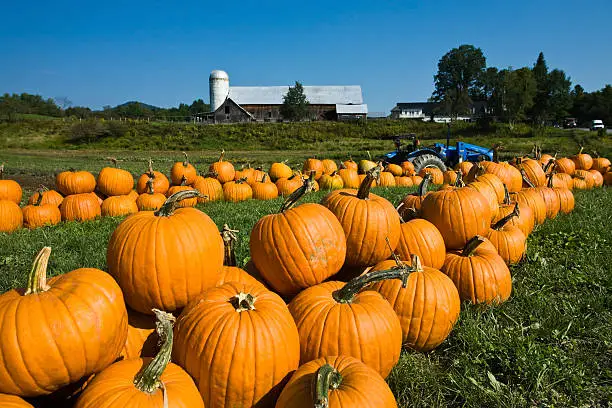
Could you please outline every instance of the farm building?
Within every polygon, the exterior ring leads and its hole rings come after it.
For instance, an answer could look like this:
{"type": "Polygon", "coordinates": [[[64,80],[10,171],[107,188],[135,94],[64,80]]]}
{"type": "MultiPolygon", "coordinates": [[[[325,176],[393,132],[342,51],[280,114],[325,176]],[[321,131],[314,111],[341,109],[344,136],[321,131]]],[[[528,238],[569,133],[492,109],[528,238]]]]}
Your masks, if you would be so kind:
{"type": "MultiPolygon", "coordinates": [[[[283,98],[289,90],[289,86],[230,87],[229,82],[229,77],[225,71],[215,70],[211,72],[209,80],[211,112],[204,119],[209,122],[220,123],[253,122],[275,122],[284,120],[279,112],[283,102],[283,98]]],[[[309,120],[351,120],[367,117],[367,105],[363,103],[361,87],[357,85],[350,86],[304,86],[304,92],[309,103],[309,120]]]]}
{"type": "MultiPolygon", "coordinates": [[[[391,119],[419,119],[425,121],[433,121],[441,123],[446,123],[452,119],[448,116],[437,112],[440,103],[432,102],[411,102],[409,103],[397,103],[395,107],[391,110],[391,119]]],[[[480,101],[474,101],[469,108],[470,112],[466,115],[460,115],[455,120],[468,121],[482,117],[485,113],[490,114],[491,113],[487,106],[486,102],[480,101]]]]}

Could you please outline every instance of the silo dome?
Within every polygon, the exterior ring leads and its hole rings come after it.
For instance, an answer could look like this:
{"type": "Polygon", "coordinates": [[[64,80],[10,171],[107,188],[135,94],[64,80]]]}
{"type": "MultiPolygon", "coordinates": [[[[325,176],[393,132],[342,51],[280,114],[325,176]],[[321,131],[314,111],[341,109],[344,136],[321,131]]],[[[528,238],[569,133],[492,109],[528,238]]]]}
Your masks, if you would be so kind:
{"type": "Polygon", "coordinates": [[[214,70],[210,73],[209,80],[210,104],[211,112],[215,112],[223,103],[226,99],[229,94],[229,78],[228,74],[224,71],[220,70],[214,70]]]}

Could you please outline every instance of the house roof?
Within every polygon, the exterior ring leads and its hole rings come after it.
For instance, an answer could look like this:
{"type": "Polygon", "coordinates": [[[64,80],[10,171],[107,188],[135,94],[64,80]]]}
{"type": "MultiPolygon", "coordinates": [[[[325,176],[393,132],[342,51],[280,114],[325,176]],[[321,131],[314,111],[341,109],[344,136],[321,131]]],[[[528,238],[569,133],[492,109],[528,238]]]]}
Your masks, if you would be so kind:
{"type": "Polygon", "coordinates": [[[368,112],[367,104],[361,104],[355,105],[347,104],[349,105],[343,104],[336,104],[336,113],[339,114],[367,114],[368,112]]]}
{"type": "MultiPolygon", "coordinates": [[[[354,86],[304,86],[304,92],[310,104],[332,105],[339,104],[348,104],[361,105],[363,101],[361,86],[356,85],[354,86]]],[[[279,105],[283,103],[283,98],[289,90],[289,86],[270,86],[268,87],[230,87],[229,97],[239,105],[279,105]]]]}

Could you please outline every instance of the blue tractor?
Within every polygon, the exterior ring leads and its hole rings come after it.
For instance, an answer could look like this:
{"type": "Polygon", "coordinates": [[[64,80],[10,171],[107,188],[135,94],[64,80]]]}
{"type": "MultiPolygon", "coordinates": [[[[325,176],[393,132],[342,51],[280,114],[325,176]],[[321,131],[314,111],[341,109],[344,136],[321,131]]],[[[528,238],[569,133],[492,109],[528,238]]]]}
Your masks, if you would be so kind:
{"type": "Polygon", "coordinates": [[[414,166],[417,173],[423,168],[432,167],[438,167],[441,171],[446,171],[448,167],[453,167],[461,161],[469,161],[474,162],[493,159],[493,149],[479,146],[463,142],[457,142],[455,146],[450,146],[450,126],[448,130],[446,144],[442,143],[436,143],[431,147],[421,147],[419,140],[415,134],[407,134],[395,136],[394,141],[396,146],[396,150],[383,155],[382,160],[388,163],[399,164],[404,161],[410,161],[414,166]],[[407,139],[411,141],[410,145],[404,146],[400,145],[402,141],[407,139]]]}

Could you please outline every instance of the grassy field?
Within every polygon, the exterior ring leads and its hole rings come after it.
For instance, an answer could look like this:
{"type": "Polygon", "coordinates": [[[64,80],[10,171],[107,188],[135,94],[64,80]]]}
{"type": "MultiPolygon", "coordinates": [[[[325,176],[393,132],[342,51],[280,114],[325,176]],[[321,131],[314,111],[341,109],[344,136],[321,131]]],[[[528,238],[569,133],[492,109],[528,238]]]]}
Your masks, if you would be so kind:
{"type": "MultiPolygon", "coordinates": [[[[574,212],[538,227],[529,238],[527,261],[513,269],[513,294],[509,301],[498,307],[483,307],[464,304],[459,322],[447,341],[430,353],[403,352],[399,363],[388,379],[401,407],[433,407],[452,406],[485,407],[604,407],[612,403],[612,271],[609,254],[612,243],[612,188],[576,193],[577,206],[574,212]]],[[[121,219],[105,218],[85,223],[72,222],[31,231],[22,230],[10,235],[0,233],[0,291],[24,285],[33,257],[41,247],[48,245],[53,248],[49,271],[54,275],[84,266],[105,269],[106,246],[110,235],[121,219]]],[[[220,227],[225,223],[240,231],[237,258],[242,265],[248,260],[248,236],[253,225],[261,216],[279,210],[281,199],[268,202],[212,203],[200,206],[220,227]]],[[[409,190],[376,188],[375,192],[386,197],[396,204],[409,190]]],[[[310,193],[304,201],[319,202],[324,193],[310,193]]],[[[77,156],[74,163],[87,163],[83,156],[77,156]]],[[[24,156],[23,168],[33,165],[24,156]]],[[[71,156],[64,156],[65,163],[71,163],[71,156]]],[[[40,172],[53,168],[53,163],[40,172]]]]}

